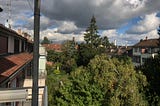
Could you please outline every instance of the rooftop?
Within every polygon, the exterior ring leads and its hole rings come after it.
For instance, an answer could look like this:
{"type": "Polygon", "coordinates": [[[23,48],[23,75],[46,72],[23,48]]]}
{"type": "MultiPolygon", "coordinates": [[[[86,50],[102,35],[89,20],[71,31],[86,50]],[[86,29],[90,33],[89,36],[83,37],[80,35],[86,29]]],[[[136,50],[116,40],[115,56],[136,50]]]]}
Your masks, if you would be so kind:
{"type": "Polygon", "coordinates": [[[1,64],[0,73],[0,83],[1,83],[8,78],[23,66],[28,62],[29,62],[31,61],[33,57],[32,54],[28,53],[19,53],[21,54],[9,55],[11,56],[1,57],[0,60],[0,66],[1,64]]]}
{"type": "Polygon", "coordinates": [[[45,46],[47,50],[50,50],[61,51],[62,45],[60,44],[43,44],[44,48],[45,46]]]}
{"type": "Polygon", "coordinates": [[[160,39],[144,39],[146,40],[142,40],[138,43],[133,46],[135,47],[159,47],[160,45],[159,40],[160,42],[160,39]]]}

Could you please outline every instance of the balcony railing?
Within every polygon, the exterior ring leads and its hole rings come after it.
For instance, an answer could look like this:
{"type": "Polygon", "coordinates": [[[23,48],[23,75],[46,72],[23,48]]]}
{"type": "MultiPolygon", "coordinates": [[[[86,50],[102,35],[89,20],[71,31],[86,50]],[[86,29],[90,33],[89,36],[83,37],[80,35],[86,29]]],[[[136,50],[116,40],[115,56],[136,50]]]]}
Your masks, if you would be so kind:
{"type": "MultiPolygon", "coordinates": [[[[0,106],[2,105],[3,106],[7,103],[8,104],[17,104],[17,106],[31,106],[32,100],[32,87],[25,87],[21,88],[10,88],[0,89],[0,96],[1,94],[0,102],[0,106]]],[[[39,105],[37,106],[48,106],[48,99],[47,86],[40,86],[39,89],[39,97],[38,95],[39,105]]]]}

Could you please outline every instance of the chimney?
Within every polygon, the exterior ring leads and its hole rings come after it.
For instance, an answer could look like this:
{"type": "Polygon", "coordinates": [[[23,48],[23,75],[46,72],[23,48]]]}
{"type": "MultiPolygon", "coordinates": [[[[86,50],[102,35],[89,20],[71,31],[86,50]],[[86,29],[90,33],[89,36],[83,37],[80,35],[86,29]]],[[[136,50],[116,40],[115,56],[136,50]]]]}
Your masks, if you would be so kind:
{"type": "Polygon", "coordinates": [[[5,23],[5,27],[10,28],[11,30],[11,25],[8,19],[7,19],[5,23]]]}
{"type": "Polygon", "coordinates": [[[117,42],[118,41],[114,40],[114,45],[117,46],[117,42]]]}
{"type": "Polygon", "coordinates": [[[148,40],[148,37],[146,36],[145,40],[148,40]]]}
{"type": "Polygon", "coordinates": [[[75,37],[73,37],[72,41],[75,42],[75,37]]]}
{"type": "Polygon", "coordinates": [[[19,35],[22,35],[22,33],[21,29],[18,29],[17,31],[19,35]]]}
{"type": "Polygon", "coordinates": [[[126,43],[125,47],[127,48],[127,40],[126,43]]]}

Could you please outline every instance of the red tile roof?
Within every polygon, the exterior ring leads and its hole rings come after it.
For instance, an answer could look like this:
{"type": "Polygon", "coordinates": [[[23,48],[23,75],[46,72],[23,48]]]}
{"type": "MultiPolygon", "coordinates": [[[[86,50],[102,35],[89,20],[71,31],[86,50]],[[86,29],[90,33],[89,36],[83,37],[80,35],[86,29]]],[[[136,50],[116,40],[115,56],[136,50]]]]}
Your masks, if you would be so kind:
{"type": "Polygon", "coordinates": [[[60,44],[43,44],[42,46],[46,47],[47,50],[51,50],[60,51],[62,50],[62,45],[60,44]]]}
{"type": "Polygon", "coordinates": [[[160,41],[159,39],[146,39],[148,40],[143,40],[133,46],[136,47],[156,47],[160,46],[159,43],[160,45],[159,41],[160,41]]]}
{"type": "Polygon", "coordinates": [[[28,53],[19,53],[21,54],[17,54],[4,57],[0,58],[0,83],[13,74],[20,68],[26,64],[27,62],[31,61],[33,57],[32,54],[28,53]]]}

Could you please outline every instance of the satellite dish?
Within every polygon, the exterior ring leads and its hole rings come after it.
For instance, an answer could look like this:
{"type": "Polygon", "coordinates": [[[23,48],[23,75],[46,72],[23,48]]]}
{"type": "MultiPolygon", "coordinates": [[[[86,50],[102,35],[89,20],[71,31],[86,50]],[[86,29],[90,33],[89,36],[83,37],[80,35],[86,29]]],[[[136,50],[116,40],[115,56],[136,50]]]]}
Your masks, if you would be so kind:
{"type": "Polygon", "coordinates": [[[3,10],[0,6],[0,12],[4,11],[3,10]]]}

